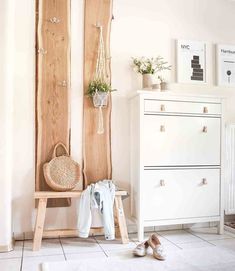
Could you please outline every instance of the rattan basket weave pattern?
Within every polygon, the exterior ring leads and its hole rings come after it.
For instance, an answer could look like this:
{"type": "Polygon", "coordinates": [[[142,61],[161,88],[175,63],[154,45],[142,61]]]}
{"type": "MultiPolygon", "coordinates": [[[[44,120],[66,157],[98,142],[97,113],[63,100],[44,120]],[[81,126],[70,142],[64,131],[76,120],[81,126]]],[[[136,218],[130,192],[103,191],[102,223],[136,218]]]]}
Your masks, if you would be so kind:
{"type": "Polygon", "coordinates": [[[44,164],[43,169],[44,175],[46,182],[53,190],[58,191],[68,191],[74,189],[78,182],[79,182],[80,176],[80,165],[76,162],[71,159],[65,145],[62,143],[58,143],[54,148],[52,159],[50,162],[44,164]],[[57,156],[57,149],[60,147],[64,150],[65,154],[60,156],[57,156]]]}

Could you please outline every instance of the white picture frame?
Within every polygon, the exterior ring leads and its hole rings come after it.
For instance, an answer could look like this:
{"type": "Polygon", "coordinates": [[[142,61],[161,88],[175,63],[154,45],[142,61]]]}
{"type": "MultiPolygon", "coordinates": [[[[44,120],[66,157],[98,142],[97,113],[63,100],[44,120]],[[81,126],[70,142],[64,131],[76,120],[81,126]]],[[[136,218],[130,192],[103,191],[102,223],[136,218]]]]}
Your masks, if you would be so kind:
{"type": "Polygon", "coordinates": [[[235,45],[216,44],[216,61],[217,85],[220,86],[235,87],[235,45]]]}
{"type": "Polygon", "coordinates": [[[206,42],[199,41],[181,40],[177,40],[176,43],[177,68],[176,75],[177,73],[177,83],[202,84],[207,84],[207,47],[206,42]]]}

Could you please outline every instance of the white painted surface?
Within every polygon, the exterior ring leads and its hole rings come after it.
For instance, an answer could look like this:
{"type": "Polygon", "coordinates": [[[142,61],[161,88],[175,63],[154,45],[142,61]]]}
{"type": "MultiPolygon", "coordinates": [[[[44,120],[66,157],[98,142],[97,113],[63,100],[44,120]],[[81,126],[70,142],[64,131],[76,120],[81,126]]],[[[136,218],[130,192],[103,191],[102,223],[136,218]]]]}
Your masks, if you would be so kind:
{"type": "MultiPolygon", "coordinates": [[[[172,64],[173,68],[165,77],[171,82],[170,89],[177,91],[217,95],[223,95],[229,97],[226,108],[225,117],[226,121],[235,121],[235,88],[223,88],[215,86],[214,67],[214,57],[213,42],[235,44],[235,36],[231,35],[235,27],[234,15],[235,11],[235,4],[228,1],[214,0],[205,0],[200,5],[195,1],[182,0],[172,1],[148,0],[148,2],[140,0],[114,0],[113,14],[115,18],[112,25],[111,42],[112,66],[112,76],[113,88],[119,89],[113,95],[112,130],[113,177],[117,180],[119,185],[126,189],[130,189],[129,134],[129,105],[128,98],[132,91],[141,87],[141,76],[135,74],[130,66],[131,56],[154,55],[161,55],[172,64]],[[208,41],[208,85],[175,84],[175,39],[188,39],[208,41]]],[[[16,234],[33,230],[34,214],[34,208],[33,193],[34,189],[35,159],[34,101],[35,97],[34,74],[34,1],[28,0],[15,1],[15,37],[14,50],[15,65],[14,116],[12,134],[13,162],[11,166],[13,177],[13,229],[16,234]]],[[[72,156],[81,163],[82,153],[82,113],[83,25],[83,0],[72,0],[71,36],[72,56],[72,94],[71,123],[72,131],[71,138],[72,156]]],[[[76,207],[74,201],[71,208],[57,208],[49,211],[46,221],[46,227],[74,227],[76,223],[75,211],[76,207]]],[[[128,200],[125,200],[126,215],[130,215],[128,200]]],[[[1,7],[0,21],[4,19],[5,9],[1,7]]],[[[3,74],[4,66],[0,64],[1,70],[1,81],[4,82],[3,74]]],[[[2,49],[5,45],[1,37],[0,48],[2,49]]],[[[3,93],[1,88],[0,95],[2,100],[3,93]]],[[[4,56],[4,51],[0,50],[0,54],[4,56]]]]}
{"type": "Polygon", "coordinates": [[[14,64],[14,52],[13,48],[14,40],[14,11],[14,1],[10,0],[0,2],[0,34],[4,42],[0,46],[0,57],[1,61],[0,66],[0,81],[2,81],[0,95],[0,129],[1,133],[0,140],[0,182],[1,186],[0,193],[0,197],[1,201],[0,206],[0,250],[2,251],[11,249],[12,239],[12,204],[11,206],[12,193],[11,189],[12,185],[12,130],[13,110],[14,64]]]}
{"type": "Polygon", "coordinates": [[[231,124],[226,127],[226,179],[225,200],[226,198],[225,207],[225,214],[229,215],[231,214],[235,214],[235,166],[234,168],[235,162],[235,124],[231,124]]]}
{"type": "Polygon", "coordinates": [[[220,169],[176,169],[174,170],[145,170],[143,181],[145,184],[143,203],[144,220],[157,220],[170,219],[174,218],[179,219],[201,217],[206,217],[219,216],[220,206],[219,207],[220,201],[220,169]],[[206,179],[206,183],[203,183],[203,179],[206,179]]]}
{"type": "Polygon", "coordinates": [[[187,166],[214,165],[220,165],[220,132],[220,118],[214,118],[194,116],[180,116],[174,115],[170,116],[162,115],[144,115],[144,120],[142,128],[143,134],[143,142],[144,146],[143,151],[143,160],[144,166],[187,166]],[[202,130],[206,128],[205,132],[202,130]]]}
{"type": "MultiPolygon", "coordinates": [[[[222,234],[223,228],[223,208],[223,197],[222,193],[224,180],[222,175],[223,169],[220,165],[224,163],[222,157],[224,139],[221,135],[224,129],[224,125],[221,114],[216,115],[188,113],[184,113],[184,109],[189,107],[184,103],[198,103],[195,101],[187,101],[187,97],[180,95],[177,98],[178,103],[182,105],[182,113],[178,105],[178,112],[169,114],[167,111],[152,113],[146,112],[144,106],[146,102],[151,100],[152,104],[165,101],[164,94],[160,100],[158,93],[151,95],[151,99],[148,94],[138,93],[139,95],[132,98],[130,102],[131,112],[131,134],[130,138],[131,146],[131,159],[132,211],[132,215],[136,220],[138,227],[138,235],[139,241],[143,241],[144,227],[165,225],[219,221],[219,225],[218,229],[222,234]],[[207,128],[203,133],[203,127],[207,128]]],[[[207,98],[198,96],[196,97],[199,104],[208,103],[207,98]]],[[[215,102],[222,109],[223,99],[217,98],[215,102]]]]}
{"type": "Polygon", "coordinates": [[[162,100],[164,101],[154,100],[146,100],[144,106],[144,108],[145,112],[154,113],[162,112],[169,113],[179,113],[204,114],[202,115],[211,114],[220,114],[221,112],[221,108],[220,104],[212,103],[206,103],[192,102],[172,101],[168,101],[162,100]]]}

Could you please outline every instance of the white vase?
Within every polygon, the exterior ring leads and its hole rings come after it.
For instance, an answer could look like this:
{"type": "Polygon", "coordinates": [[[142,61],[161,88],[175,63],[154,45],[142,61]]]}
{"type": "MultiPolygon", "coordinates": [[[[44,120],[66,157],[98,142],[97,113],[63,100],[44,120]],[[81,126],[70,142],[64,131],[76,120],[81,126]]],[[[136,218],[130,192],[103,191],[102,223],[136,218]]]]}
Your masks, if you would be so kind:
{"type": "Polygon", "coordinates": [[[152,74],[143,74],[142,77],[142,88],[145,89],[152,89],[153,80],[153,76],[155,75],[152,74]]]}

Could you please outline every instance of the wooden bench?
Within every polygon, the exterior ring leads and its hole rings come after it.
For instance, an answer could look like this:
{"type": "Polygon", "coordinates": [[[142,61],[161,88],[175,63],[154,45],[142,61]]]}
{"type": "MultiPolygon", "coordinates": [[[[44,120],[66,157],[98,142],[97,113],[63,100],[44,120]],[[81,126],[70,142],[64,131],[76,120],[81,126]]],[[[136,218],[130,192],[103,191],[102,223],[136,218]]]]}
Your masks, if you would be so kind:
{"type": "MultiPolygon", "coordinates": [[[[33,246],[33,250],[36,251],[41,248],[41,242],[43,237],[47,238],[50,237],[63,237],[78,236],[78,231],[75,229],[46,230],[44,230],[44,224],[46,212],[47,200],[55,198],[80,198],[82,191],[57,192],[47,191],[42,191],[34,193],[34,198],[39,201],[38,204],[36,220],[34,234],[33,246]]],[[[121,237],[122,243],[125,244],[129,242],[128,234],[122,201],[122,196],[126,196],[129,194],[125,191],[116,191],[114,206],[115,228],[117,237],[121,237]]],[[[90,236],[102,232],[103,228],[92,228],[90,231],[90,236]]]]}

